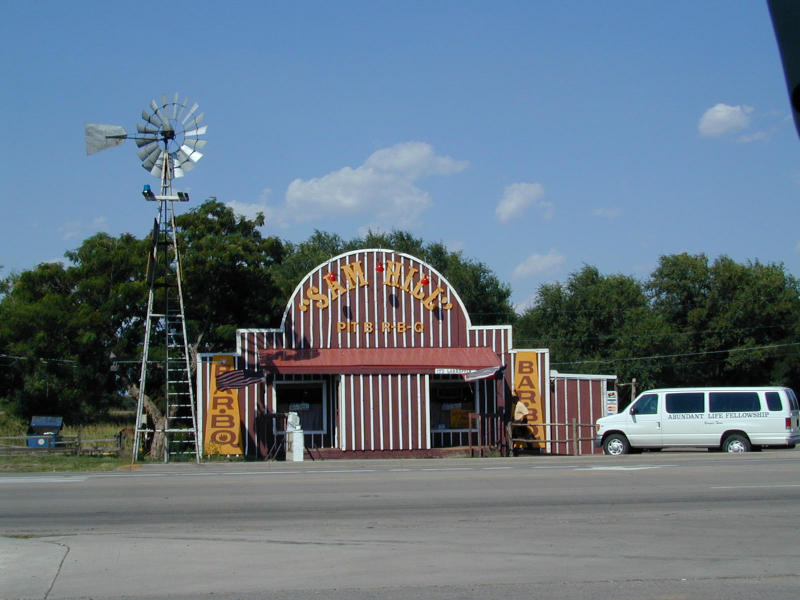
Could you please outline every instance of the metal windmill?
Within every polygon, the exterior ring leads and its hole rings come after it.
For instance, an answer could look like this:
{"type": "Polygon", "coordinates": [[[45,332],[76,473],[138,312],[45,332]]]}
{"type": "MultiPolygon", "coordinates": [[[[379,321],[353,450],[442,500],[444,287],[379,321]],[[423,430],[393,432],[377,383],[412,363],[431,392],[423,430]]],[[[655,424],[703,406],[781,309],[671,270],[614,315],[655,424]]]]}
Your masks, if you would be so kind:
{"type": "Polygon", "coordinates": [[[164,94],[159,105],[154,99],[148,108],[142,111],[142,122],[137,123],[137,134],[129,134],[122,126],[91,123],[85,125],[87,155],[122,144],[127,139],[133,139],[139,148],[137,153],[144,169],[161,180],[161,194],[154,194],[149,185],[145,185],[142,193],[145,200],[159,202],[158,216],[154,225],[147,274],[149,288],[145,336],[142,353],[133,455],[136,461],[142,443],[150,438],[156,449],[163,441],[163,458],[166,463],[172,456],[194,454],[196,462],[200,462],[200,454],[194,393],[190,375],[190,356],[187,342],[180,256],[176,236],[173,202],[189,200],[188,193],[178,192],[173,194],[172,181],[188,172],[202,156],[207,126],[200,124],[204,117],[204,113],[197,113],[198,104],[189,105],[188,97],[181,102],[176,92],[171,102],[164,94]],[[156,418],[158,410],[154,405],[145,406],[160,393],[163,397],[165,410],[162,417],[156,418]],[[146,409],[150,414],[152,423],[148,423],[146,409]]]}

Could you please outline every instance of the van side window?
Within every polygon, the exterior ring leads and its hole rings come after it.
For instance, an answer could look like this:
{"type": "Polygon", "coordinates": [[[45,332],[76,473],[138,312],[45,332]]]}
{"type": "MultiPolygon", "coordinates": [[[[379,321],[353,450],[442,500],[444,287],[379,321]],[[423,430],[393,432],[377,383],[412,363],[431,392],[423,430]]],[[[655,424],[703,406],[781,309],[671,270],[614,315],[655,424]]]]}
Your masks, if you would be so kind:
{"type": "Polygon", "coordinates": [[[800,410],[800,406],[797,398],[793,390],[787,387],[785,390],[790,400],[790,405],[791,403],[792,410],[800,410]]]}
{"type": "Polygon", "coordinates": [[[779,411],[783,410],[780,395],[778,392],[767,392],[766,397],[769,411],[779,411]]]}
{"type": "Polygon", "coordinates": [[[641,397],[637,402],[635,406],[636,412],[638,414],[656,414],[658,406],[658,394],[648,394],[641,397]]]}
{"type": "Polygon", "coordinates": [[[704,392],[689,392],[687,393],[670,393],[666,394],[666,410],[670,413],[704,413],[704,392]]]}
{"type": "Polygon", "coordinates": [[[711,392],[709,402],[709,412],[715,413],[730,412],[755,412],[760,410],[760,401],[757,392],[711,392]]]}

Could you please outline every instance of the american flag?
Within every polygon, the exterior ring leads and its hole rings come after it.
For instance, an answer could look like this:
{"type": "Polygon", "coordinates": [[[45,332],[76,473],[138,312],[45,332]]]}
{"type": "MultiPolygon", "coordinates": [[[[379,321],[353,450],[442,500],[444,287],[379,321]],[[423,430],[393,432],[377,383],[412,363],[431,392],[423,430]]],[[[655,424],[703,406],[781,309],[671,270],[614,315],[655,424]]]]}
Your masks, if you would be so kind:
{"type": "Polygon", "coordinates": [[[253,384],[264,382],[266,378],[263,371],[258,371],[244,369],[228,371],[216,377],[217,388],[220,390],[245,388],[253,384]]]}

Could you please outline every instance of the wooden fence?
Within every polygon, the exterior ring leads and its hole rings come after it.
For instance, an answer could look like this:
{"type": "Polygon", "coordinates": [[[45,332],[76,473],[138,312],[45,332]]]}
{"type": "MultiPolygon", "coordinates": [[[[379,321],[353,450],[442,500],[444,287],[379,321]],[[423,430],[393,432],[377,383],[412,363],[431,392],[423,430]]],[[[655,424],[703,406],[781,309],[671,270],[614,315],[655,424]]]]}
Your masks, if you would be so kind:
{"type": "Polygon", "coordinates": [[[505,456],[523,454],[579,455],[596,453],[593,447],[595,424],[578,423],[576,419],[564,423],[558,422],[533,424],[507,423],[503,414],[469,413],[469,428],[466,433],[471,456],[486,456],[495,451],[505,456]],[[551,432],[551,437],[534,436],[537,431],[551,432]]]}
{"type": "Polygon", "coordinates": [[[33,435],[0,437],[0,455],[35,453],[45,453],[68,454],[79,456],[120,456],[124,452],[127,437],[124,431],[120,432],[112,438],[96,439],[84,439],[80,432],[75,435],[33,435]]]}
{"type": "Polygon", "coordinates": [[[568,422],[532,424],[510,423],[506,425],[507,438],[515,454],[522,453],[557,454],[573,455],[594,454],[593,442],[596,428],[594,424],[578,423],[575,418],[568,422]],[[556,432],[556,436],[543,438],[534,436],[534,428],[548,432],[556,432]],[[559,436],[560,431],[563,435],[559,436]]]}

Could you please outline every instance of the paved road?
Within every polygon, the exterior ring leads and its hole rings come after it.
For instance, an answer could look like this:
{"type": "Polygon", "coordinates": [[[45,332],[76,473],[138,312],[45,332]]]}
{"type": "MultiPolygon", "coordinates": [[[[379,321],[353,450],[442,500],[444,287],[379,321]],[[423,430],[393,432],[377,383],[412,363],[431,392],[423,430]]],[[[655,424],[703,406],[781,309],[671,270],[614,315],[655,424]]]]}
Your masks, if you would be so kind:
{"type": "Polygon", "coordinates": [[[355,461],[184,465],[148,465],[136,471],[100,474],[0,475],[0,539],[0,598],[163,598],[398,599],[413,598],[460,599],[602,598],[629,599],[797,599],[800,586],[797,525],[800,505],[800,450],[741,455],[666,452],[622,457],[534,457],[507,459],[355,461]]]}

